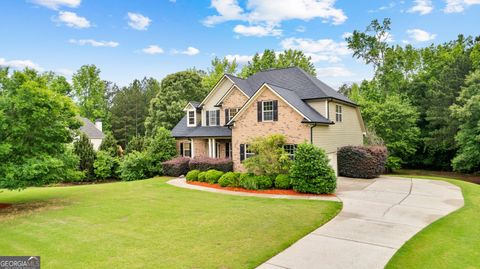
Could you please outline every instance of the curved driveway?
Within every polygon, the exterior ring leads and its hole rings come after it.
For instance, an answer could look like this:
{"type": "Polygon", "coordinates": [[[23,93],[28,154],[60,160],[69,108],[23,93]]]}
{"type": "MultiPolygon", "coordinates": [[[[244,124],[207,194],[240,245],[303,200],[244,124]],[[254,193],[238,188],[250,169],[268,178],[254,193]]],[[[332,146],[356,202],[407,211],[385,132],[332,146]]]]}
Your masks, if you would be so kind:
{"type": "Polygon", "coordinates": [[[333,220],[309,234],[269,260],[258,268],[265,269],[296,268],[383,268],[396,251],[410,238],[429,224],[463,206],[464,201],[460,188],[444,181],[385,177],[372,180],[366,180],[343,178],[339,177],[337,195],[343,202],[343,209],[333,220]]]}

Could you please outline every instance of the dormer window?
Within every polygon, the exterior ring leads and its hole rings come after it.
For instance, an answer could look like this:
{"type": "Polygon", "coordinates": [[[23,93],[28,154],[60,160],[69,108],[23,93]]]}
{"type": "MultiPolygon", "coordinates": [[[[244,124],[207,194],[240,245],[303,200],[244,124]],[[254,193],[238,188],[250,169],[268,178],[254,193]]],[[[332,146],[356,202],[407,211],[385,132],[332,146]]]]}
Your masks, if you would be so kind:
{"type": "Polygon", "coordinates": [[[187,110],[187,115],[188,119],[187,126],[192,127],[196,126],[196,112],[193,110],[189,110],[188,112],[187,110]]]}

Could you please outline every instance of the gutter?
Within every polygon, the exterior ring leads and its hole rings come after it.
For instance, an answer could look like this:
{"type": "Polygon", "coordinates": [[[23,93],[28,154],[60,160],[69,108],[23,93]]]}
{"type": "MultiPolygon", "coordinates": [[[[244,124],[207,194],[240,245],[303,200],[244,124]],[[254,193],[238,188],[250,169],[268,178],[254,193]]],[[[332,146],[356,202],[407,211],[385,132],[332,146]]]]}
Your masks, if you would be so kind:
{"type": "Polygon", "coordinates": [[[313,144],[313,128],[317,126],[317,123],[314,123],[310,128],[310,143],[313,144]]]}

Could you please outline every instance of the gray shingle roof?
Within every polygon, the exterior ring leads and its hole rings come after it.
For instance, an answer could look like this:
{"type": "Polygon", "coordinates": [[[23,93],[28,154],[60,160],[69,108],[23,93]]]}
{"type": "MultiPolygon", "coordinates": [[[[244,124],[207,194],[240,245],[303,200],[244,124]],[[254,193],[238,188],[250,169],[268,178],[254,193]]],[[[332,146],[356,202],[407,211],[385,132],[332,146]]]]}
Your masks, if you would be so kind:
{"type": "Polygon", "coordinates": [[[240,78],[230,74],[226,74],[226,76],[234,82],[244,93],[250,97],[255,93],[258,88],[252,87],[248,81],[248,80],[240,78]]]}
{"type": "Polygon", "coordinates": [[[187,127],[187,116],[184,116],[176,126],[172,130],[172,136],[175,137],[231,137],[231,131],[228,127],[218,126],[212,126],[206,127],[202,126],[192,127],[187,127]]]}
{"type": "Polygon", "coordinates": [[[200,102],[194,101],[192,101],[188,102],[194,106],[194,108],[198,108],[200,104],[200,102]]]}
{"type": "Polygon", "coordinates": [[[305,120],[309,122],[329,124],[332,122],[327,119],[302,100],[300,98],[295,91],[290,90],[285,88],[270,84],[266,84],[270,87],[281,96],[307,118],[305,120]]]}
{"type": "Polygon", "coordinates": [[[104,137],[104,133],[98,129],[96,128],[95,124],[90,121],[89,119],[82,117],[79,116],[78,119],[84,124],[80,127],[80,131],[86,134],[88,138],[93,139],[103,139],[104,137]]]}

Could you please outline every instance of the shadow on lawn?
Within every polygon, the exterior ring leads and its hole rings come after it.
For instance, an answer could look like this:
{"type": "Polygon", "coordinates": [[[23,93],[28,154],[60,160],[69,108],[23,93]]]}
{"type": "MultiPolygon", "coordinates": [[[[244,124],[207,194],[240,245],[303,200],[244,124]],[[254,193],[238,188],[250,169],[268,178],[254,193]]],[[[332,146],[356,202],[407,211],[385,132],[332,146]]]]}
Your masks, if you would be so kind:
{"type": "Polygon", "coordinates": [[[28,215],[39,212],[49,210],[56,210],[63,209],[67,204],[66,200],[60,199],[48,199],[50,200],[38,201],[27,202],[15,203],[0,203],[0,221],[2,220],[13,219],[22,216],[28,215]]]}

